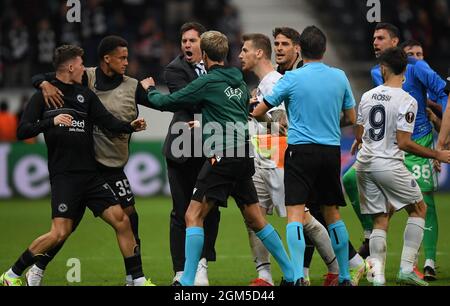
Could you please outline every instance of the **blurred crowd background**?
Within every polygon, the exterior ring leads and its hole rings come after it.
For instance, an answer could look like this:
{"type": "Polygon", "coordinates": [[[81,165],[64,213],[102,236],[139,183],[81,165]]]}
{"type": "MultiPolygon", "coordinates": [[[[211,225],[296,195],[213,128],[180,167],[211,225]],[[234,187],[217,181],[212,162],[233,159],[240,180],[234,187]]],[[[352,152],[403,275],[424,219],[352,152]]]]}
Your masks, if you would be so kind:
{"type": "MultiPolygon", "coordinates": [[[[381,20],[395,24],[400,29],[402,40],[414,39],[423,44],[425,58],[435,70],[443,75],[447,73],[448,66],[450,59],[450,0],[381,0],[381,20]]],[[[335,32],[340,39],[341,45],[349,51],[341,53],[349,59],[366,60],[373,59],[373,50],[371,46],[373,30],[373,24],[367,22],[366,14],[360,12],[368,11],[367,1],[355,0],[307,0],[319,13],[320,22],[327,26],[327,30],[335,32]]]]}
{"type": "MultiPolygon", "coordinates": [[[[369,9],[365,0],[284,0],[271,1],[265,0],[239,2],[231,0],[81,0],[81,22],[67,23],[67,0],[0,0],[0,117],[2,126],[11,126],[12,119],[5,120],[5,113],[19,117],[31,91],[31,76],[37,73],[53,71],[52,56],[54,48],[63,43],[77,44],[85,49],[85,66],[94,66],[97,62],[97,45],[105,35],[116,34],[128,39],[130,56],[127,74],[140,79],[152,75],[159,84],[163,84],[161,78],[164,67],[180,52],[179,29],[184,22],[195,20],[201,22],[209,29],[219,30],[228,36],[231,46],[229,61],[231,65],[240,66],[238,56],[241,46],[241,34],[249,29],[244,29],[245,21],[258,19],[258,12],[274,14],[275,7],[282,7],[294,12],[294,20],[280,19],[288,24],[301,19],[300,13],[307,14],[323,28],[330,40],[330,45],[342,60],[342,67],[350,77],[356,95],[370,86],[367,70],[375,62],[372,47],[372,36],[374,24],[367,21],[366,13],[369,9]],[[251,6],[250,11],[244,10],[244,6],[251,6]]],[[[450,0],[381,0],[381,21],[392,22],[400,28],[402,39],[416,39],[424,45],[425,58],[442,77],[446,76],[450,61],[450,0]]],[[[278,19],[265,21],[270,27],[283,26],[278,19]]],[[[1,136],[0,141],[13,141],[1,136]]],[[[256,79],[247,76],[250,83],[256,79]]],[[[9,129],[12,138],[14,129],[9,129]]]]}
{"type": "Polygon", "coordinates": [[[216,29],[226,34],[230,39],[232,47],[230,58],[232,64],[237,64],[240,42],[241,27],[237,9],[227,0],[112,0],[81,0],[81,23],[69,23],[66,19],[68,1],[43,0],[1,0],[0,5],[0,87],[30,86],[30,76],[38,72],[52,71],[52,53],[54,48],[63,43],[77,44],[85,49],[85,66],[95,65],[97,61],[96,52],[98,44],[103,37],[109,34],[119,35],[129,40],[130,60],[128,74],[140,78],[151,75],[159,79],[162,69],[179,53],[179,28],[186,20],[196,20],[202,23],[209,29],[216,29]]]}

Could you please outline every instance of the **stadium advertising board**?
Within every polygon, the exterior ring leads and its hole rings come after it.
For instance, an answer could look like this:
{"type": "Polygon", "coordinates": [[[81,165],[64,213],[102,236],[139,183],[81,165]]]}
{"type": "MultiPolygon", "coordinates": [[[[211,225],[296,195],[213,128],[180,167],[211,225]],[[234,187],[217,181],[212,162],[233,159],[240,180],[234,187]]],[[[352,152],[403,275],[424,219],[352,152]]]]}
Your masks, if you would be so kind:
{"type": "MultiPolygon", "coordinates": [[[[36,198],[41,198],[49,196],[50,190],[50,184],[48,178],[46,145],[41,143],[34,144],[14,143],[16,144],[0,143],[0,199],[15,197],[36,198]]],[[[132,190],[138,196],[150,196],[170,193],[167,182],[166,169],[164,158],[161,153],[162,142],[158,141],[151,142],[131,142],[130,147],[130,157],[125,170],[129,179],[132,190]]],[[[353,138],[345,134],[342,140],[342,150],[341,161],[343,174],[353,164],[355,157],[350,155],[350,149],[353,138]]],[[[448,165],[444,164],[439,175],[439,191],[450,191],[450,182],[448,165]]],[[[428,175],[432,169],[422,169],[413,175],[428,175]]]]}
{"type": "MultiPolygon", "coordinates": [[[[47,156],[47,151],[45,145],[41,143],[33,144],[16,143],[14,144],[2,143],[0,146],[0,198],[20,197],[31,198],[40,198],[49,196],[50,190],[50,183],[48,179],[47,156]]],[[[138,196],[149,196],[167,193],[167,184],[165,165],[161,150],[162,143],[158,141],[153,142],[135,142],[130,145],[130,157],[127,165],[125,169],[134,193],[138,196]]]]}

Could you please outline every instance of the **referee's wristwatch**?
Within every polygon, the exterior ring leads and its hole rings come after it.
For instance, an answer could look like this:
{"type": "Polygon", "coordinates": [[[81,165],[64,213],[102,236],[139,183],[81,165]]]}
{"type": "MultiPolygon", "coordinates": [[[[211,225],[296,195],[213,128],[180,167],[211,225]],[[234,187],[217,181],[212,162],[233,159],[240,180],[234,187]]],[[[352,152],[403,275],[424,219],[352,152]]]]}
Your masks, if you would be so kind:
{"type": "Polygon", "coordinates": [[[147,95],[152,91],[156,90],[156,86],[149,86],[146,91],[147,95]]]}

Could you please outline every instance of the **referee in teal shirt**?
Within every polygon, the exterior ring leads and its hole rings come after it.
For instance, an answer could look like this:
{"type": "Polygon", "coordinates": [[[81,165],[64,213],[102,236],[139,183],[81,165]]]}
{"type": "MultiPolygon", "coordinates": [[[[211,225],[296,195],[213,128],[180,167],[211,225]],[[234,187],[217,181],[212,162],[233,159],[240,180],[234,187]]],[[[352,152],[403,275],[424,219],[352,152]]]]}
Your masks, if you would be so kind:
{"type": "Polygon", "coordinates": [[[300,44],[304,67],[286,73],[275,86],[273,94],[264,98],[264,103],[260,103],[254,111],[252,116],[259,117],[263,115],[271,108],[285,103],[289,120],[288,143],[285,158],[285,199],[288,217],[288,223],[286,229],[287,241],[295,272],[296,285],[303,285],[303,263],[305,244],[303,233],[304,204],[321,206],[340,269],[339,285],[351,285],[348,263],[348,233],[345,225],[340,217],[338,206],[346,206],[340,180],[340,127],[356,123],[355,102],[349,82],[343,71],[326,65],[322,62],[326,47],[326,38],[323,32],[315,26],[308,26],[301,35],[300,44]]]}

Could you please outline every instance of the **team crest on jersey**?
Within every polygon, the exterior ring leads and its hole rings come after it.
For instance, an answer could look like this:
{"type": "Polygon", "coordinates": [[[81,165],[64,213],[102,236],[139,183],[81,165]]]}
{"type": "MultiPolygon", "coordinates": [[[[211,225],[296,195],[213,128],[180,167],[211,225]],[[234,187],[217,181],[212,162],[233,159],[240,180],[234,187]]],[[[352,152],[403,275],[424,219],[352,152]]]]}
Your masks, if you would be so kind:
{"type": "Polygon", "coordinates": [[[239,88],[232,89],[230,86],[226,88],[224,92],[229,99],[230,99],[234,96],[238,97],[239,99],[241,98],[243,93],[241,89],[239,88]]]}
{"type": "Polygon", "coordinates": [[[59,203],[58,210],[60,213],[64,213],[67,212],[68,208],[68,207],[65,203],[61,203],[60,205],[59,203]]]}
{"type": "Polygon", "coordinates": [[[405,114],[405,118],[408,123],[412,123],[414,121],[415,117],[414,113],[413,112],[409,112],[405,114]]]}
{"type": "Polygon", "coordinates": [[[77,94],[77,99],[79,103],[84,103],[85,102],[85,98],[80,94],[78,96],[77,94]]]}
{"type": "Polygon", "coordinates": [[[415,180],[413,178],[411,181],[411,185],[413,188],[417,186],[417,184],[415,180]]]}

